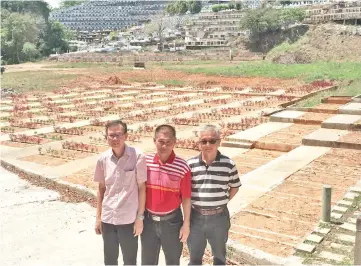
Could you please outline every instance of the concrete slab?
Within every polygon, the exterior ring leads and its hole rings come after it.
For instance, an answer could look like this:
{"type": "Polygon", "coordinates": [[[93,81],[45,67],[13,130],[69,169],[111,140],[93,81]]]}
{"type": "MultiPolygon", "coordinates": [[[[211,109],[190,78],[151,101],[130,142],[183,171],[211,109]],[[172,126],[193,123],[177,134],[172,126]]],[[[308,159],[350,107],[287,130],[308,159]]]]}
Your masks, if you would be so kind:
{"type": "Polygon", "coordinates": [[[305,240],[312,242],[319,243],[323,240],[324,237],[319,236],[315,234],[310,234],[312,235],[307,236],[305,240]]]}
{"type": "Polygon", "coordinates": [[[325,235],[329,233],[331,230],[332,229],[326,228],[322,228],[318,227],[314,229],[314,232],[317,233],[325,235]]]}
{"type": "Polygon", "coordinates": [[[354,244],[355,242],[355,236],[346,235],[342,234],[337,234],[336,236],[338,240],[351,244],[354,244]]]}
{"type": "Polygon", "coordinates": [[[352,200],[353,201],[358,195],[358,194],[351,192],[349,192],[345,194],[344,199],[348,200],[352,200]]]}
{"type": "Polygon", "coordinates": [[[343,114],[348,114],[361,115],[361,103],[359,102],[351,102],[339,108],[339,112],[343,114]]]}
{"type": "Polygon", "coordinates": [[[321,127],[324,128],[333,129],[337,129],[346,130],[353,126],[351,125],[361,119],[361,115],[351,115],[343,114],[339,114],[334,116],[333,116],[323,122],[322,121],[321,127]]]}
{"type": "Polygon", "coordinates": [[[344,214],[339,213],[331,212],[331,218],[337,219],[341,219],[343,215],[344,214]]]}
{"type": "Polygon", "coordinates": [[[348,143],[338,142],[342,136],[346,135],[350,132],[343,130],[329,129],[321,128],[317,130],[306,136],[302,139],[302,144],[304,145],[313,146],[330,147],[334,147],[345,148],[347,148],[342,146],[347,144],[348,143]]]}
{"type": "Polygon", "coordinates": [[[352,205],[352,202],[350,201],[341,200],[337,202],[337,205],[341,206],[345,206],[348,207],[352,205]]]}
{"type": "Polygon", "coordinates": [[[345,223],[341,225],[340,228],[344,229],[349,231],[356,232],[356,224],[349,223],[345,223]]]}
{"type": "Polygon", "coordinates": [[[355,186],[353,187],[351,187],[350,190],[351,192],[361,194],[361,187],[355,186]]]}
{"type": "Polygon", "coordinates": [[[338,206],[337,205],[333,207],[332,210],[333,211],[340,212],[341,213],[345,213],[348,209],[349,208],[345,207],[338,206]]]}
{"type": "Polygon", "coordinates": [[[227,156],[231,158],[238,156],[241,154],[245,153],[248,149],[237,148],[223,147],[219,147],[218,149],[221,153],[226,155],[227,156]]]}
{"type": "Polygon", "coordinates": [[[237,142],[243,142],[241,141],[249,142],[253,142],[263,137],[273,133],[277,131],[291,126],[293,124],[292,123],[271,122],[267,123],[261,124],[257,126],[226,137],[226,140],[237,142]]]}
{"type": "Polygon", "coordinates": [[[240,177],[243,186],[241,188],[248,186],[258,188],[251,191],[248,198],[239,191],[229,205],[229,209],[232,214],[239,212],[243,206],[246,206],[258,198],[266,192],[269,191],[284,181],[288,177],[330,150],[330,148],[320,147],[301,146],[295,149],[248,173],[240,177]]]}
{"type": "Polygon", "coordinates": [[[357,220],[356,218],[351,218],[351,217],[347,220],[349,223],[356,224],[357,220]]]}
{"type": "Polygon", "coordinates": [[[299,251],[309,253],[313,253],[316,248],[315,245],[308,244],[304,243],[299,244],[297,247],[296,245],[296,250],[299,251]]]}
{"type": "Polygon", "coordinates": [[[318,255],[322,258],[329,260],[337,261],[338,262],[342,262],[346,257],[346,256],[330,252],[324,251],[323,251],[318,255]]]}
{"type": "Polygon", "coordinates": [[[270,121],[273,122],[283,122],[292,123],[295,118],[298,118],[305,114],[305,112],[301,111],[297,111],[287,110],[285,111],[279,112],[270,116],[270,121]]]}

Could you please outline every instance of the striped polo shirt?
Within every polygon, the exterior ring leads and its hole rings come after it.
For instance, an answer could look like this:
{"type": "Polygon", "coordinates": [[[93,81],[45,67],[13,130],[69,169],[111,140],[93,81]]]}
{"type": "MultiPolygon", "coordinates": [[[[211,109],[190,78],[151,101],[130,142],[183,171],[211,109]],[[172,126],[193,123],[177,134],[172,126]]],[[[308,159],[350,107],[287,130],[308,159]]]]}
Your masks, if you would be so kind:
{"type": "Polygon", "coordinates": [[[180,207],[183,198],[191,198],[191,178],[190,169],[185,160],[177,156],[173,152],[165,164],[161,162],[157,154],[146,155],[147,172],[146,195],[146,209],[152,213],[162,215],[169,213],[180,207]]]}
{"type": "Polygon", "coordinates": [[[241,186],[241,184],[236,166],[233,160],[222,154],[218,151],[215,161],[213,161],[211,165],[207,165],[202,159],[202,154],[201,154],[188,160],[187,162],[191,169],[191,177],[192,191],[191,195],[192,205],[204,209],[212,209],[225,206],[229,201],[229,194],[228,192],[229,188],[236,188],[241,186]]]}

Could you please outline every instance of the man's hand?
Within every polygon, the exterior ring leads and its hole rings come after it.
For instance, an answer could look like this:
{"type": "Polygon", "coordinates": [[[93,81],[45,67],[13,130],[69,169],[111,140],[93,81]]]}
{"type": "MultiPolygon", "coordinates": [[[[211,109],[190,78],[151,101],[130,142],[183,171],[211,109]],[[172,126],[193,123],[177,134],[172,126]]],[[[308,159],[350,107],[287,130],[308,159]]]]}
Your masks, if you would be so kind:
{"type": "Polygon", "coordinates": [[[102,234],[102,232],[101,219],[96,219],[95,230],[96,234],[102,234]]]}
{"type": "Polygon", "coordinates": [[[134,228],[133,233],[135,237],[141,235],[141,234],[143,230],[143,220],[141,220],[137,218],[134,224],[134,228]]]}
{"type": "Polygon", "coordinates": [[[186,242],[188,237],[190,233],[190,225],[186,224],[182,224],[184,225],[181,227],[179,236],[180,242],[186,243],[184,242],[186,242]]]}

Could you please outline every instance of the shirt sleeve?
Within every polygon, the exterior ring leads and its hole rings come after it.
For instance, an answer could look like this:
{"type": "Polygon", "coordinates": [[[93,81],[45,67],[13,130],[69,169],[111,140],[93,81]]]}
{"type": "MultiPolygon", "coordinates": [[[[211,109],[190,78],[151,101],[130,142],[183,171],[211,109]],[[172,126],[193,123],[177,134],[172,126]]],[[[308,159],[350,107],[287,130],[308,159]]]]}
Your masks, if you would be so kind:
{"type": "Polygon", "coordinates": [[[147,170],[146,159],[144,154],[139,154],[138,157],[136,165],[136,175],[138,184],[139,184],[143,183],[147,181],[147,170]]]}
{"type": "Polygon", "coordinates": [[[96,182],[105,182],[105,178],[103,165],[103,161],[100,159],[98,159],[96,166],[94,175],[94,179],[92,179],[96,182]]]}
{"type": "Polygon", "coordinates": [[[189,198],[191,198],[191,173],[189,169],[188,171],[181,180],[180,188],[181,194],[182,199],[189,198]]]}
{"type": "Polygon", "coordinates": [[[242,185],[239,178],[238,173],[238,169],[237,171],[236,165],[233,165],[233,167],[230,172],[229,187],[233,188],[237,188],[241,186],[242,185]]]}

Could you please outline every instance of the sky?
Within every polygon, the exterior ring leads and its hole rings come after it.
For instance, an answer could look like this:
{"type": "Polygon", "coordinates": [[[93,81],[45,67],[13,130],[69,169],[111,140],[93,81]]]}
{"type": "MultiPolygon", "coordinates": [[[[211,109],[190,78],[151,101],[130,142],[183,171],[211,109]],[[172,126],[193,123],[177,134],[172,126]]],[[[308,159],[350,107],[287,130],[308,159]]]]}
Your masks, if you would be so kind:
{"type": "Polygon", "coordinates": [[[61,0],[45,0],[48,4],[49,2],[49,5],[55,8],[56,7],[58,7],[61,0]]]}

